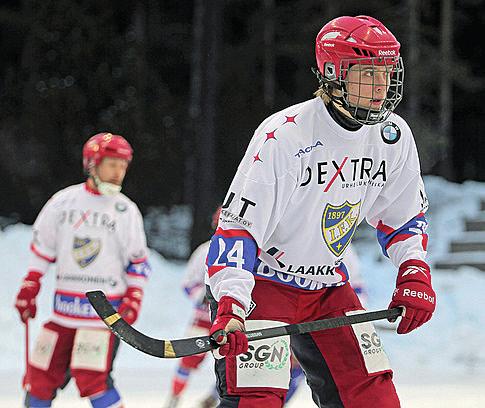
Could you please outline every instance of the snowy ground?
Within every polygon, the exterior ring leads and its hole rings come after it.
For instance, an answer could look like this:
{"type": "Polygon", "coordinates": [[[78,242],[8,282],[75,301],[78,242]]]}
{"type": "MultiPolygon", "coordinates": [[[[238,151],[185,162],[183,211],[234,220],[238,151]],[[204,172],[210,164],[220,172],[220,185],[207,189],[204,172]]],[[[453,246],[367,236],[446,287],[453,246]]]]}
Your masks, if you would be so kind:
{"type": "MultiPolygon", "coordinates": [[[[383,330],[381,336],[395,371],[395,383],[404,408],[485,408],[485,318],[482,311],[485,307],[485,273],[469,268],[464,268],[457,272],[434,271],[433,280],[438,300],[437,310],[432,320],[424,327],[406,336],[399,336],[391,331],[383,330]]],[[[0,346],[0,408],[20,407],[22,399],[20,385],[24,360],[23,329],[12,306],[16,292],[25,271],[30,237],[30,227],[18,224],[0,232],[0,257],[3,261],[4,284],[0,286],[0,320],[3,336],[0,346]]],[[[163,338],[182,337],[191,312],[191,305],[178,288],[184,265],[168,262],[153,253],[151,261],[154,270],[148,287],[142,312],[137,328],[154,337],[163,338]]],[[[428,217],[430,224],[430,261],[436,260],[446,252],[448,242],[461,234],[463,217],[472,215],[478,211],[480,198],[485,196],[485,184],[476,183],[452,184],[431,176],[426,182],[432,209],[428,217]]],[[[115,365],[115,378],[125,400],[127,408],[137,406],[141,408],[161,407],[167,395],[171,375],[175,368],[175,361],[157,359],[140,353],[124,344],[115,365]]],[[[362,263],[362,271],[369,288],[369,309],[386,308],[393,288],[395,272],[391,264],[381,256],[371,230],[365,228],[356,244],[362,263]]],[[[185,408],[195,408],[198,402],[212,387],[211,357],[209,355],[202,369],[194,375],[181,406],[185,408]]],[[[31,331],[33,337],[50,312],[54,273],[45,278],[39,301],[39,316],[33,323],[31,331]]],[[[88,401],[79,399],[73,386],[60,393],[53,407],[90,407],[88,401]]],[[[309,389],[303,385],[289,407],[313,407],[309,389]]]]}

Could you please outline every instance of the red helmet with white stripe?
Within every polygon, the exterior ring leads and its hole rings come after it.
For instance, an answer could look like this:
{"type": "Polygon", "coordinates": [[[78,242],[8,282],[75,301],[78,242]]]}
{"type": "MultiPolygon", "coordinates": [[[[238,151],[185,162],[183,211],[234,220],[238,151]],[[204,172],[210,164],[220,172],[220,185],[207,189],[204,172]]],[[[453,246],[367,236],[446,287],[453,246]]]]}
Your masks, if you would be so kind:
{"type": "Polygon", "coordinates": [[[343,97],[331,98],[343,106],[351,113],[355,120],[363,124],[374,124],[384,121],[402,99],[402,92],[404,71],[402,61],[400,57],[400,44],[389,30],[380,22],[376,19],[368,16],[360,16],[354,17],[344,16],[336,18],[325,25],[318,34],[316,40],[316,57],[318,69],[317,75],[322,86],[326,88],[330,87],[343,91],[343,97]],[[346,80],[349,68],[356,64],[379,66],[385,66],[391,74],[391,80],[386,100],[378,111],[350,107],[345,94],[346,90],[346,80]]]}
{"type": "Polygon", "coordinates": [[[124,159],[131,163],[133,155],[133,150],[131,146],[125,138],[121,136],[106,132],[99,133],[91,137],[85,144],[83,148],[83,169],[87,172],[94,166],[98,166],[104,157],[111,157],[124,159]]]}

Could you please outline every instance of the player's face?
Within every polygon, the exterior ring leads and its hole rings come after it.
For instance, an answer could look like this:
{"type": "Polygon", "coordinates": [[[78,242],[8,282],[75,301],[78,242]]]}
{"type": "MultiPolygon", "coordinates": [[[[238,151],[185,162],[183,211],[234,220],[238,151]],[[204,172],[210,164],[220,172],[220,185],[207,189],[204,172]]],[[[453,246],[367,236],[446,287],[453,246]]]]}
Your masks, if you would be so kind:
{"type": "Polygon", "coordinates": [[[105,157],[97,167],[96,170],[97,175],[101,181],[106,182],[112,183],[117,185],[121,185],[125,177],[128,166],[128,161],[120,158],[105,157]]]}
{"type": "Polygon", "coordinates": [[[349,69],[347,81],[348,101],[351,106],[373,110],[380,110],[384,102],[390,85],[390,81],[392,66],[367,65],[355,64],[349,69]]]}

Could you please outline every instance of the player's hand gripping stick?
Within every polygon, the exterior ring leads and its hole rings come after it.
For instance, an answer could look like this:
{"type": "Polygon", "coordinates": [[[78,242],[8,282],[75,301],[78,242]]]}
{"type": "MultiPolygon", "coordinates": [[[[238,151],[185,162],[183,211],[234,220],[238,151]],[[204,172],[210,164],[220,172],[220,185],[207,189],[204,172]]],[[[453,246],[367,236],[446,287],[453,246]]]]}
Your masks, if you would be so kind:
{"type": "Polygon", "coordinates": [[[408,333],[430,320],[435,309],[436,303],[436,295],[432,287],[431,282],[430,268],[424,261],[418,260],[409,260],[401,264],[397,277],[396,288],[393,294],[389,309],[400,306],[404,308],[403,317],[397,329],[397,333],[402,334],[408,333]]]}
{"type": "Polygon", "coordinates": [[[223,296],[218,303],[218,307],[216,317],[210,330],[210,335],[213,340],[221,346],[218,350],[219,354],[226,357],[235,356],[244,353],[248,350],[248,341],[244,332],[245,312],[241,303],[234,299],[228,296],[223,296]]]}

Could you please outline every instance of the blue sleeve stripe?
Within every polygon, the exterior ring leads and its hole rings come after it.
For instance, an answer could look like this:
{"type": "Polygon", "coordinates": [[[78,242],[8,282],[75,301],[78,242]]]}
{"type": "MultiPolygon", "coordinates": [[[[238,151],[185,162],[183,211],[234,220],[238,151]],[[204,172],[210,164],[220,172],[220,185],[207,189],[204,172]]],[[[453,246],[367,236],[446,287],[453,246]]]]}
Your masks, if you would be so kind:
{"type": "Polygon", "coordinates": [[[256,243],[252,236],[245,231],[240,229],[241,233],[238,237],[235,229],[231,234],[223,233],[219,233],[220,228],[211,239],[207,260],[208,272],[210,277],[225,267],[231,267],[240,268],[252,272],[258,253],[258,248],[256,243]]]}
{"type": "Polygon", "coordinates": [[[426,232],[427,226],[427,221],[423,213],[420,213],[405,224],[399,228],[395,230],[379,221],[376,229],[377,231],[377,238],[383,253],[388,258],[388,253],[387,251],[389,247],[396,243],[417,235],[423,235],[423,247],[425,247],[427,240],[427,236],[426,232]]]}

